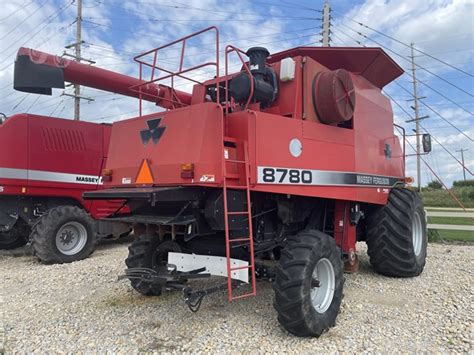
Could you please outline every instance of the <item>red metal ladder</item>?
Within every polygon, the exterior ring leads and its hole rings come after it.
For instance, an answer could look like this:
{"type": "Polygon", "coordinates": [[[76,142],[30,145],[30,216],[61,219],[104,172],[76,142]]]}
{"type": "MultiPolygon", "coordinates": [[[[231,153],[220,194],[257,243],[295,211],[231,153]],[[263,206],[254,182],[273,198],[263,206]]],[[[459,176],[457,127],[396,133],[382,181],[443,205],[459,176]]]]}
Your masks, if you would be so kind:
{"type": "Polygon", "coordinates": [[[226,151],[225,143],[233,143],[237,146],[237,140],[229,137],[224,137],[223,156],[223,192],[224,214],[225,237],[226,245],[227,273],[227,277],[228,295],[229,301],[256,295],[256,282],[252,220],[250,190],[250,169],[248,159],[247,143],[243,142],[243,160],[233,159],[229,159],[229,155],[226,151]],[[232,275],[233,271],[243,270],[248,269],[250,273],[250,281],[251,291],[234,297],[232,275]],[[231,267],[231,248],[234,243],[248,243],[249,247],[249,264],[245,266],[231,267]],[[237,215],[247,215],[248,225],[248,236],[231,239],[229,228],[229,217],[237,215]],[[244,190],[246,193],[246,205],[247,210],[239,211],[229,211],[228,206],[228,190],[244,190]],[[227,164],[233,164],[244,165],[244,185],[229,184],[228,180],[234,180],[238,179],[238,175],[234,174],[229,174],[227,164]]]}

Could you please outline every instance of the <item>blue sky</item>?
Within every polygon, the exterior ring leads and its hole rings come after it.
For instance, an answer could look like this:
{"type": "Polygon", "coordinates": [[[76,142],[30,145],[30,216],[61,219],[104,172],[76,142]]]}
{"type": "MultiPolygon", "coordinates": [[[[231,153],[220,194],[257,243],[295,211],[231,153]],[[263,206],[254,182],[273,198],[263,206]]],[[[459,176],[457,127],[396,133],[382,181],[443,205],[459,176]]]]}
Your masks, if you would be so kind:
{"type": "MultiPolygon", "coordinates": [[[[466,0],[451,1],[437,0],[418,1],[402,0],[394,1],[374,0],[356,1],[332,0],[332,46],[384,46],[395,61],[405,69],[410,69],[408,58],[410,49],[391,38],[407,43],[414,42],[416,47],[460,69],[460,71],[419,53],[416,58],[417,64],[432,73],[418,68],[417,75],[421,82],[419,96],[426,96],[421,115],[431,115],[422,124],[438,141],[459,158],[459,148],[470,149],[465,154],[466,164],[474,171],[474,144],[468,137],[474,137],[474,45],[473,2],[466,0]],[[378,31],[374,31],[358,24],[358,21],[378,31]]],[[[246,1],[230,0],[140,0],[136,1],[96,0],[83,0],[83,34],[84,44],[83,57],[96,61],[96,65],[132,75],[137,74],[137,66],[130,60],[134,55],[213,24],[219,27],[222,45],[231,44],[244,49],[261,44],[274,52],[300,45],[319,45],[322,1],[293,1],[271,0],[246,1]]],[[[7,0],[2,3],[3,10],[0,18],[0,111],[8,115],[21,112],[27,112],[69,118],[73,115],[72,100],[57,90],[52,97],[43,97],[15,92],[12,87],[13,64],[17,48],[25,46],[56,54],[62,54],[66,45],[74,42],[75,4],[65,0],[7,0]]],[[[82,95],[94,98],[94,102],[82,104],[83,120],[102,122],[133,116],[137,108],[137,101],[84,87],[82,95]]],[[[415,126],[403,122],[408,119],[404,110],[412,114],[409,101],[412,90],[411,79],[407,74],[388,86],[385,90],[403,109],[393,102],[396,120],[410,130],[415,126]]],[[[434,150],[426,159],[448,183],[462,178],[462,168],[439,144],[433,142],[434,150]]],[[[212,38],[204,37],[190,44],[188,65],[212,59],[212,38]]],[[[423,166],[422,180],[424,184],[434,179],[432,174],[423,166]]],[[[414,158],[408,160],[408,172],[414,175],[414,158]]],[[[210,74],[203,70],[196,74],[202,77],[210,74]]],[[[147,110],[157,110],[149,105],[147,110]]],[[[172,53],[168,58],[177,57],[172,53]]],[[[183,89],[190,88],[183,84],[183,89]]]]}

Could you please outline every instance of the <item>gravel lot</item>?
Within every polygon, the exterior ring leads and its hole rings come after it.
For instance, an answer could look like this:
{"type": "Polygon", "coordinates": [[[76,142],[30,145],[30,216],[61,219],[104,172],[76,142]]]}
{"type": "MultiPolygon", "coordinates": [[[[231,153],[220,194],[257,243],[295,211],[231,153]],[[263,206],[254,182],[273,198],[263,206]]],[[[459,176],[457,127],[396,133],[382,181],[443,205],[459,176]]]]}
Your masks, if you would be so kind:
{"type": "Polygon", "coordinates": [[[127,244],[108,244],[100,247],[90,259],[67,265],[44,266],[28,256],[0,256],[1,297],[0,352],[106,352],[223,352],[322,352],[333,351],[360,352],[418,352],[422,351],[445,352],[471,352],[474,339],[473,312],[473,245],[430,245],[427,265],[421,277],[410,279],[393,279],[374,274],[369,265],[364,244],[359,244],[361,264],[359,274],[346,275],[345,296],[336,327],[318,339],[304,339],[291,336],[279,326],[272,305],[273,292],[269,283],[259,282],[257,297],[228,304],[223,293],[213,295],[204,300],[200,311],[195,314],[188,310],[179,293],[170,293],[158,298],[144,297],[133,291],[127,282],[117,282],[117,275],[122,272],[127,251],[127,244]]]}

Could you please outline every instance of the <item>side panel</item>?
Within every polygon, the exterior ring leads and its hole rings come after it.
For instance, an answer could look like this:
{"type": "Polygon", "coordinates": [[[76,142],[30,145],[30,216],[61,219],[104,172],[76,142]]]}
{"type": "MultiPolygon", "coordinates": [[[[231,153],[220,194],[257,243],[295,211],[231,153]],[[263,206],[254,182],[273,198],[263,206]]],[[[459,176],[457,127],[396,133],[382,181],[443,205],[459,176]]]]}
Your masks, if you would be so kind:
{"type": "Polygon", "coordinates": [[[82,202],[82,191],[96,190],[100,182],[99,178],[103,155],[103,149],[102,126],[85,122],[79,122],[34,116],[29,117],[29,147],[28,151],[29,169],[29,181],[28,194],[32,195],[63,196],[70,196],[76,198],[89,210],[90,202],[82,202]]]}
{"type": "MultiPolygon", "coordinates": [[[[254,127],[249,127],[249,141],[253,142],[251,136],[255,134],[255,148],[251,149],[251,154],[255,154],[255,167],[252,171],[252,183],[256,185],[253,190],[267,192],[311,196],[334,199],[385,204],[389,190],[402,174],[395,168],[396,160],[385,163],[385,157],[382,148],[382,156],[378,149],[385,143],[384,132],[372,133],[374,137],[365,141],[363,132],[358,138],[361,142],[356,143],[355,130],[325,125],[315,122],[297,120],[263,113],[255,113],[254,127]],[[293,140],[298,140],[302,147],[300,156],[293,156],[290,152],[290,145],[293,140]],[[356,152],[356,144],[360,144],[356,152]]],[[[370,129],[377,132],[375,126],[370,129]]]]}
{"type": "Polygon", "coordinates": [[[28,128],[28,115],[22,114],[18,114],[7,119],[4,123],[0,125],[0,194],[11,195],[21,194],[22,188],[27,186],[28,175],[27,170],[28,165],[27,152],[28,142],[27,138],[28,128]]]}
{"type": "Polygon", "coordinates": [[[203,176],[211,177],[214,185],[221,182],[221,155],[223,151],[222,130],[222,108],[215,104],[208,103],[194,105],[172,111],[164,112],[114,123],[112,133],[107,167],[113,171],[112,182],[105,185],[124,187],[134,185],[143,161],[147,160],[151,169],[154,185],[177,185],[199,183],[203,176]],[[181,178],[181,164],[194,164],[194,178],[186,179],[181,178]]]}

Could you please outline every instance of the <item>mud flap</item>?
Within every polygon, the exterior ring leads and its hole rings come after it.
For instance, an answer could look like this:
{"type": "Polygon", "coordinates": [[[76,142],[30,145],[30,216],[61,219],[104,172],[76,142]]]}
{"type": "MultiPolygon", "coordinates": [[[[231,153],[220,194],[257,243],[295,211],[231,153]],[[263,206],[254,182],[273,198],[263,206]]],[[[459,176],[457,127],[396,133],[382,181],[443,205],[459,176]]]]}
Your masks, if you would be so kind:
{"type": "MultiPolygon", "coordinates": [[[[189,272],[189,271],[201,268],[205,268],[208,273],[215,276],[220,276],[227,277],[227,259],[224,257],[205,255],[200,255],[169,252],[168,255],[168,263],[176,266],[178,271],[183,272],[189,272]]],[[[248,283],[249,275],[248,269],[234,270],[231,275],[232,279],[248,283]]],[[[248,266],[248,262],[237,259],[230,259],[232,268],[243,267],[248,266]]]]}

